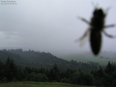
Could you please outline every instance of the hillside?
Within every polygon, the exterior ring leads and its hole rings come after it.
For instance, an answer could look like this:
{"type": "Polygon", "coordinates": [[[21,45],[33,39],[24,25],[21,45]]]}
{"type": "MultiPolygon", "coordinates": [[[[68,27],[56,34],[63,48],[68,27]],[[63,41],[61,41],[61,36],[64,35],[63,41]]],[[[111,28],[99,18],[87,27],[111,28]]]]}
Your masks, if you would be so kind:
{"type": "Polygon", "coordinates": [[[48,69],[52,68],[56,63],[57,65],[59,68],[59,69],[63,71],[67,69],[76,69],[76,70],[80,69],[84,71],[90,71],[92,68],[94,71],[95,67],[95,66],[92,65],[94,64],[90,65],[92,64],[82,63],[79,62],[78,64],[77,62],[72,60],[70,61],[65,60],[57,57],[53,55],[50,53],[41,52],[37,52],[32,50],[26,51],[21,50],[23,49],[15,49],[10,50],[0,50],[0,60],[2,60],[4,62],[8,57],[14,60],[17,65],[23,67],[29,66],[30,67],[43,68],[48,69]]]}

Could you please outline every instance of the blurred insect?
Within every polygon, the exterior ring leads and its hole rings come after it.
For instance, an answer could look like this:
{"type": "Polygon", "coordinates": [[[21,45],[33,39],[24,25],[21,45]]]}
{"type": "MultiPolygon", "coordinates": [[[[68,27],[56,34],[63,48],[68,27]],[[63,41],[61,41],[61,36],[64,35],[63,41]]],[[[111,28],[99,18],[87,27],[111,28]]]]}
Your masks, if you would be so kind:
{"type": "MultiPolygon", "coordinates": [[[[102,10],[104,9],[99,8],[95,8],[95,10],[93,12],[93,17],[91,18],[91,22],[88,21],[84,18],[79,17],[79,19],[90,25],[89,29],[85,32],[83,36],[81,38],[80,37],[78,41],[83,41],[86,36],[90,33],[90,37],[89,37],[91,49],[94,55],[98,55],[100,51],[102,42],[102,35],[101,34],[102,32],[107,36],[111,38],[115,37],[114,36],[107,34],[104,30],[104,28],[108,28],[116,26],[113,24],[109,25],[105,25],[105,18],[107,14],[107,13],[102,10]]],[[[110,9],[105,10],[107,11],[110,9]]]]}

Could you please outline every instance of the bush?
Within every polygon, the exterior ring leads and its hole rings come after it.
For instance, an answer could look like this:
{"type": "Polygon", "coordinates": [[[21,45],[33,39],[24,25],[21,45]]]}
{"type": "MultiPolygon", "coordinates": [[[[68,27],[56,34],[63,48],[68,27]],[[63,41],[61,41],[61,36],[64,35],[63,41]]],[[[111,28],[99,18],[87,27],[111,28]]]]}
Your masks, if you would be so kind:
{"type": "Polygon", "coordinates": [[[64,78],[63,79],[62,77],[61,82],[66,83],[70,83],[70,79],[64,78]]]}
{"type": "Polygon", "coordinates": [[[34,81],[38,82],[39,81],[44,82],[48,81],[48,77],[44,74],[38,73],[37,74],[34,72],[31,73],[26,76],[26,79],[29,81],[34,81]]]}
{"type": "Polygon", "coordinates": [[[2,80],[2,82],[6,83],[7,82],[8,82],[7,78],[5,76],[2,80]]]}
{"type": "Polygon", "coordinates": [[[92,74],[88,73],[78,72],[74,72],[76,73],[72,74],[71,79],[70,77],[71,83],[75,84],[84,85],[93,85],[94,83],[94,78],[92,74]]]}

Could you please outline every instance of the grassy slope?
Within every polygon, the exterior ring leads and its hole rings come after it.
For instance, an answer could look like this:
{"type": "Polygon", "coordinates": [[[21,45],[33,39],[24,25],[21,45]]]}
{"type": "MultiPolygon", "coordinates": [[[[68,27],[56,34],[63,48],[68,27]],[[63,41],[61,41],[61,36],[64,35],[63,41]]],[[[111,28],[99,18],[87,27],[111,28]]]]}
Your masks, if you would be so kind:
{"type": "Polygon", "coordinates": [[[12,82],[8,83],[0,83],[0,87],[95,87],[93,86],[84,86],[74,85],[62,83],[56,83],[42,82],[12,82]]]}

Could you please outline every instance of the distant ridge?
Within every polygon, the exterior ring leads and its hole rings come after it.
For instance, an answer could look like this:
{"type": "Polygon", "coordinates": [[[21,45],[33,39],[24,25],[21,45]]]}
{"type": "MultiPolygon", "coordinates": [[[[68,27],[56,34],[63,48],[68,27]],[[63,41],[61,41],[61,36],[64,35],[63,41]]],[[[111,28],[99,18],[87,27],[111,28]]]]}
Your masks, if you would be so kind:
{"type": "Polygon", "coordinates": [[[88,63],[89,64],[85,63],[80,63],[82,62],[77,63],[77,62],[73,60],[69,61],[59,58],[50,53],[40,52],[32,50],[24,51],[21,49],[13,49],[9,50],[3,49],[5,50],[0,50],[0,59],[1,61],[5,61],[7,57],[8,57],[14,60],[17,65],[22,67],[26,67],[26,66],[30,67],[43,68],[48,69],[52,68],[56,63],[58,67],[58,68],[63,71],[67,69],[73,69],[77,70],[80,69],[84,71],[87,71],[94,70],[96,66],[94,66],[88,63]]]}

